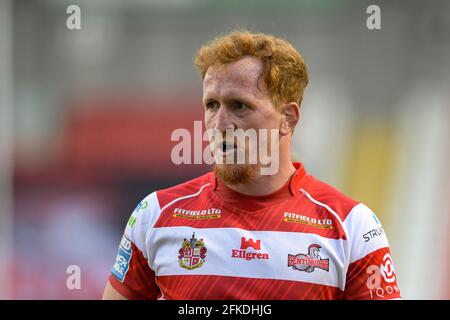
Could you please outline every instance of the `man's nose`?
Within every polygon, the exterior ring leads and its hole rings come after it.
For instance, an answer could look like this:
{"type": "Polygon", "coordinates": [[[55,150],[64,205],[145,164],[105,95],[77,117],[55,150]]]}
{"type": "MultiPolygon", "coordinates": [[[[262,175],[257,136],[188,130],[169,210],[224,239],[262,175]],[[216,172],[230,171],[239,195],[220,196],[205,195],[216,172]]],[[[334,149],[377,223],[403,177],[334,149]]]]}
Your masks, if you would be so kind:
{"type": "Polygon", "coordinates": [[[215,124],[214,129],[216,129],[224,133],[225,133],[226,129],[236,129],[235,122],[234,124],[233,116],[225,106],[220,106],[215,116],[215,124]]]}

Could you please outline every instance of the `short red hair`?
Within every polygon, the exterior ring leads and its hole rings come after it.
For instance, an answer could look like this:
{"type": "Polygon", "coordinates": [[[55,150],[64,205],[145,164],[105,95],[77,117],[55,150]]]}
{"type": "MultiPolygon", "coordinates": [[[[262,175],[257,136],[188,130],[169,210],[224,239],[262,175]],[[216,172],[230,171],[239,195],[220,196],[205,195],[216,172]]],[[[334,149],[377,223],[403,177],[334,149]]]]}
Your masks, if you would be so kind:
{"type": "Polygon", "coordinates": [[[200,72],[202,77],[204,77],[209,67],[215,64],[226,64],[239,60],[245,56],[252,56],[260,59],[263,64],[263,74],[274,104],[277,107],[284,103],[295,102],[300,105],[303,97],[304,90],[308,83],[308,77],[307,68],[302,56],[288,41],[274,36],[261,33],[251,33],[248,31],[233,31],[231,33],[215,38],[204,45],[199,49],[194,59],[194,63],[200,72]]]}

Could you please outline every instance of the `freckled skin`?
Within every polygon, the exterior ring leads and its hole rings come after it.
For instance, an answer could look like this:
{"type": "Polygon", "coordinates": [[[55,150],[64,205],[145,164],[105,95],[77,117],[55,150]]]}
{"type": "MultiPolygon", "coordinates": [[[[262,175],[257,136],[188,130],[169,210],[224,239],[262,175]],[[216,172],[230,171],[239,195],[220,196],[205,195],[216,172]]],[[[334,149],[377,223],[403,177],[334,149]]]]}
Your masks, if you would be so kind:
{"type": "Polygon", "coordinates": [[[261,74],[262,72],[262,62],[256,58],[252,57],[245,57],[245,58],[227,65],[216,65],[209,68],[205,76],[203,84],[203,101],[205,106],[210,101],[217,101],[220,105],[218,110],[205,110],[205,122],[206,128],[214,128],[223,131],[227,128],[242,129],[278,128],[280,120],[280,113],[276,111],[270,97],[269,92],[261,74]],[[237,102],[241,102],[246,104],[252,109],[248,110],[236,110],[232,105],[237,102]]]}

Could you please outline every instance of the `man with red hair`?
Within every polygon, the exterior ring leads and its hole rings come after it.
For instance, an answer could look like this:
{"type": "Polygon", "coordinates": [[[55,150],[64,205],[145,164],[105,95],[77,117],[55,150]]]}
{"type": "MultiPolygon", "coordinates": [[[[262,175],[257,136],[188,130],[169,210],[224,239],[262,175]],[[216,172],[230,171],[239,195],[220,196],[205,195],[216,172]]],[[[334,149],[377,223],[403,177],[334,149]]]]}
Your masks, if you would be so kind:
{"type": "Polygon", "coordinates": [[[291,161],[291,150],[293,131],[300,119],[300,108],[304,90],[308,83],[308,74],[303,58],[289,42],[270,35],[236,31],[212,40],[200,49],[194,59],[203,79],[203,99],[206,128],[216,133],[210,136],[213,155],[216,160],[213,172],[176,186],[154,192],[145,198],[132,214],[122,239],[116,261],[104,293],[104,299],[393,299],[400,297],[387,239],[377,218],[369,208],[308,174],[301,163],[291,161]],[[271,161],[276,162],[275,171],[268,174],[263,173],[266,164],[259,159],[251,164],[247,158],[259,149],[262,141],[269,142],[271,161]],[[247,145],[239,145],[228,135],[236,132],[271,132],[266,137],[256,134],[256,150],[247,145]],[[242,162],[220,160],[235,160],[240,151],[246,160],[242,162]]]}

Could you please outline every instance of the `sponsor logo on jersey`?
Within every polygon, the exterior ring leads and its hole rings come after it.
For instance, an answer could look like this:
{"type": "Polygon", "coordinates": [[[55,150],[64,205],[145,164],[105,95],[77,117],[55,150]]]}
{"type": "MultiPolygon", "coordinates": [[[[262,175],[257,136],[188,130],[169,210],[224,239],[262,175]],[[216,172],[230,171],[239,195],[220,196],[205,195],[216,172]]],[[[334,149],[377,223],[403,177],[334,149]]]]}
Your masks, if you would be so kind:
{"type": "Polygon", "coordinates": [[[128,226],[132,228],[136,222],[137,221],[137,217],[133,214],[134,215],[131,215],[129,219],[127,225],[128,223],[128,226]]]}
{"type": "Polygon", "coordinates": [[[140,202],[135,209],[134,212],[137,213],[142,210],[146,209],[148,206],[148,201],[144,200],[145,201],[140,202]]]}
{"type": "Polygon", "coordinates": [[[132,253],[131,241],[124,235],[121,241],[115,263],[111,271],[114,276],[120,281],[123,282],[127,273],[129,269],[129,263],[131,259],[132,253]]]}
{"type": "Polygon", "coordinates": [[[200,210],[188,210],[180,208],[175,208],[173,212],[173,217],[176,218],[183,218],[195,220],[202,219],[209,219],[220,218],[221,216],[221,211],[220,209],[212,208],[200,210]]]}
{"type": "Polygon", "coordinates": [[[250,238],[248,240],[244,237],[242,237],[241,240],[241,249],[247,249],[250,247],[251,247],[255,250],[261,250],[261,240],[258,240],[256,241],[250,238]]]}
{"type": "Polygon", "coordinates": [[[372,216],[377,225],[381,225],[381,223],[374,213],[372,213],[372,216]]]}
{"type": "Polygon", "coordinates": [[[390,283],[394,282],[396,281],[396,277],[393,264],[392,259],[389,253],[386,253],[383,258],[382,262],[380,266],[380,272],[385,282],[390,283]]]}
{"type": "Polygon", "coordinates": [[[317,244],[311,244],[308,248],[308,254],[298,254],[294,255],[288,254],[288,267],[292,267],[293,270],[304,271],[309,273],[313,272],[317,268],[324,270],[328,272],[329,270],[329,259],[322,259],[319,254],[321,246],[317,244]]]}
{"type": "Polygon", "coordinates": [[[249,238],[248,241],[245,237],[241,237],[241,242],[240,249],[233,249],[231,256],[232,258],[245,259],[246,261],[250,261],[254,259],[261,260],[269,260],[269,254],[261,252],[254,252],[257,251],[261,251],[261,240],[256,240],[249,238]],[[252,251],[247,249],[252,248],[252,251]]]}
{"type": "Polygon", "coordinates": [[[137,220],[137,214],[142,210],[146,209],[148,206],[148,201],[144,200],[145,201],[140,202],[133,212],[133,213],[130,217],[127,223],[128,226],[132,228],[136,222],[137,220]]]}
{"type": "Polygon", "coordinates": [[[202,239],[197,240],[195,237],[195,233],[194,232],[190,240],[184,239],[179,250],[178,260],[180,267],[190,270],[195,269],[200,267],[204,264],[206,257],[207,248],[205,246],[204,240],[202,239]]]}
{"type": "Polygon", "coordinates": [[[283,220],[286,222],[290,222],[299,223],[311,226],[315,228],[328,229],[333,229],[333,223],[331,219],[317,219],[309,217],[304,215],[287,212],[284,212],[284,215],[283,220]]]}
{"type": "Polygon", "coordinates": [[[385,296],[389,296],[393,294],[399,295],[400,291],[396,283],[396,277],[392,259],[389,253],[385,253],[380,264],[380,265],[373,264],[367,267],[366,271],[369,276],[367,279],[366,283],[371,299],[376,298],[384,298],[385,296]]]}
{"type": "Polygon", "coordinates": [[[375,238],[384,234],[384,230],[382,227],[378,227],[378,228],[373,229],[364,234],[363,235],[364,242],[368,242],[374,238],[375,238]]]}

